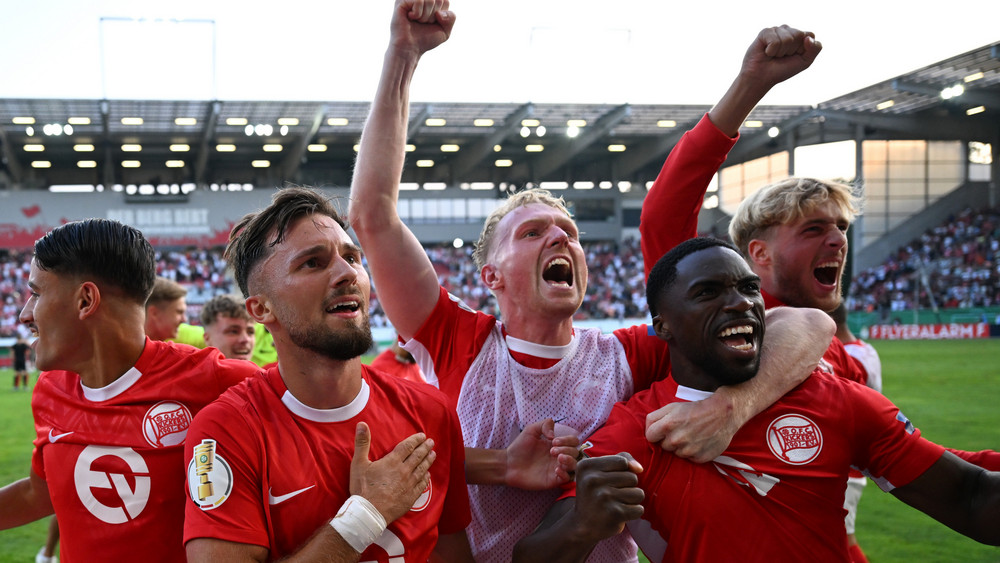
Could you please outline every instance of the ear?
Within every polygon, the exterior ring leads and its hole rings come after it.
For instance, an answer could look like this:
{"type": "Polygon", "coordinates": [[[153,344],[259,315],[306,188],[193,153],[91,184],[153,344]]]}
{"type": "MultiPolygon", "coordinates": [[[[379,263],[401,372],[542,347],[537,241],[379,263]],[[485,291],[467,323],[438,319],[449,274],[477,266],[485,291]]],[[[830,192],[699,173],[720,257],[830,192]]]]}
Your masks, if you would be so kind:
{"type": "Polygon", "coordinates": [[[652,325],[657,336],[660,339],[668,342],[672,340],[672,334],[668,325],[659,314],[652,319],[652,325]]]}
{"type": "Polygon", "coordinates": [[[752,239],[748,245],[748,253],[751,264],[760,267],[769,267],[773,261],[768,242],[763,239],[752,239]]]}
{"type": "Polygon", "coordinates": [[[481,279],[486,286],[492,291],[496,291],[503,288],[504,284],[503,278],[498,269],[493,264],[487,264],[482,267],[480,274],[481,279]]]}
{"type": "Polygon", "coordinates": [[[260,295],[254,295],[246,298],[245,305],[247,310],[251,317],[257,322],[266,325],[275,321],[274,316],[270,309],[270,305],[266,298],[260,295]]]}
{"type": "Polygon", "coordinates": [[[96,314],[100,307],[101,299],[100,289],[94,282],[86,281],[77,289],[77,311],[78,317],[82,320],[89,318],[96,314]]]}

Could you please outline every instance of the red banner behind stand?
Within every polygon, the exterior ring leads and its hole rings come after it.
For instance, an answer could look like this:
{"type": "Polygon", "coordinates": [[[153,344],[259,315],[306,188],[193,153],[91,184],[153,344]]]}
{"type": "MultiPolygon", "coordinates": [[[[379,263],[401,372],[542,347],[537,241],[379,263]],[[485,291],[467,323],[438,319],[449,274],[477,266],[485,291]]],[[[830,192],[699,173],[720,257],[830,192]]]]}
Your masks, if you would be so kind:
{"type": "Polygon", "coordinates": [[[896,340],[925,340],[948,339],[982,339],[990,337],[989,325],[985,323],[953,323],[949,324],[903,325],[874,325],[869,328],[869,339],[896,340]]]}

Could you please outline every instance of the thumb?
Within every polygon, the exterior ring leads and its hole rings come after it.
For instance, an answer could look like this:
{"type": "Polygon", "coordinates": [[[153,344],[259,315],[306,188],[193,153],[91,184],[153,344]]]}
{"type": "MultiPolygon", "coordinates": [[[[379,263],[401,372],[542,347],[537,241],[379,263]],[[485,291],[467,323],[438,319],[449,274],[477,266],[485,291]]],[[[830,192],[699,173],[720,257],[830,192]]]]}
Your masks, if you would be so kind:
{"type": "Polygon", "coordinates": [[[806,37],[804,58],[811,64],[817,57],[823,48],[822,43],[818,41],[813,37],[806,37]]]}
{"type": "Polygon", "coordinates": [[[640,463],[634,459],[634,458],[630,453],[626,452],[620,452],[616,454],[626,460],[629,470],[637,474],[642,473],[644,469],[640,463]]]}
{"type": "Polygon", "coordinates": [[[359,422],[356,427],[355,448],[351,463],[352,468],[363,463],[367,464],[370,460],[369,459],[371,436],[369,428],[365,422],[359,422]]]}
{"type": "Polygon", "coordinates": [[[455,13],[449,10],[441,10],[437,13],[436,18],[437,22],[444,31],[446,36],[450,36],[456,20],[455,13]]]}
{"type": "Polygon", "coordinates": [[[555,424],[553,418],[545,418],[542,423],[541,432],[542,436],[550,440],[552,440],[555,436],[554,432],[554,428],[555,424]]]}

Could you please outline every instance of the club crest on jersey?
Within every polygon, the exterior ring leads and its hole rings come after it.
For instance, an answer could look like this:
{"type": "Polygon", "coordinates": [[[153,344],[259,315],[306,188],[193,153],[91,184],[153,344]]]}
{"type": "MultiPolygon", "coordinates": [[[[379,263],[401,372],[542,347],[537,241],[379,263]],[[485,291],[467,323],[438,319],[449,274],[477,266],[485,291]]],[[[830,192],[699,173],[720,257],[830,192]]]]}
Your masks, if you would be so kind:
{"type": "Polygon", "coordinates": [[[152,447],[166,447],[183,443],[188,429],[192,420],[191,412],[185,405],[171,401],[161,401],[150,408],[143,417],[142,428],[145,439],[152,447]]]}
{"type": "Polygon", "coordinates": [[[432,496],[432,482],[429,480],[426,488],[416,500],[410,510],[416,512],[422,511],[429,506],[432,496]]]}
{"type": "Polygon", "coordinates": [[[193,448],[193,454],[187,470],[187,483],[191,499],[200,508],[205,511],[215,509],[228,499],[232,492],[233,483],[232,472],[228,462],[216,452],[216,440],[204,439],[201,443],[193,448]]]}
{"type": "Polygon", "coordinates": [[[806,417],[799,415],[788,414],[776,418],[769,426],[767,430],[767,443],[772,453],[779,459],[786,463],[793,465],[801,465],[809,463],[817,458],[822,449],[823,439],[820,429],[813,421],[806,417]]]}

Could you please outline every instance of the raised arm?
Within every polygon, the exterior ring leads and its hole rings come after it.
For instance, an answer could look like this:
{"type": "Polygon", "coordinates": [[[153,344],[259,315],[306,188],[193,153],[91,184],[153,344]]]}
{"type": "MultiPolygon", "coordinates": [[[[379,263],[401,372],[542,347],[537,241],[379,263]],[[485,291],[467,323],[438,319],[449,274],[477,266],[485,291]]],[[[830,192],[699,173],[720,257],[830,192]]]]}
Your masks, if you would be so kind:
{"type": "Polygon", "coordinates": [[[822,48],[812,32],[806,32],[783,25],[761,30],[745,53],[740,72],[727,91],[708,115],[712,122],[721,132],[732,137],[737,134],[741,125],[761,99],[776,85],[796,75],[811,66],[822,48]]]}
{"type": "Polygon", "coordinates": [[[437,301],[439,284],[432,265],[420,243],[399,217],[396,206],[404,159],[407,130],[410,82],[421,55],[447,40],[455,20],[454,14],[448,10],[448,0],[397,0],[391,26],[391,39],[385,55],[381,77],[362,136],[352,181],[349,219],[363,249],[382,305],[393,326],[404,339],[411,338],[430,314],[437,301]]]}
{"type": "Polygon", "coordinates": [[[893,489],[892,494],[907,504],[925,513],[954,530],[980,542],[992,545],[1000,545],[1000,484],[1000,473],[987,471],[970,464],[947,451],[926,471],[909,484],[893,489]]]}
{"type": "Polygon", "coordinates": [[[640,219],[641,246],[647,275],[658,259],[679,243],[696,236],[698,215],[708,186],[734,144],[741,125],[756,105],[774,86],[808,68],[821,50],[821,44],[814,40],[813,34],[784,26],[763,29],[746,51],[739,74],[717,104],[695,128],[685,134],[670,153],[644,201],[640,219]]]}
{"type": "Polygon", "coordinates": [[[722,387],[707,399],[698,402],[669,404],[647,415],[646,424],[646,436],[649,441],[661,444],[664,449],[697,462],[705,462],[715,458],[725,450],[737,430],[751,418],[766,408],[805,379],[816,366],[829,346],[835,331],[835,324],[827,314],[816,309],[780,307],[768,310],[766,318],[767,328],[764,339],[760,368],[757,376],[741,384],[722,387]]]}

